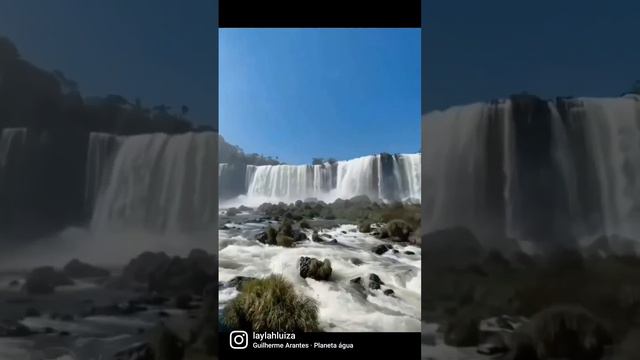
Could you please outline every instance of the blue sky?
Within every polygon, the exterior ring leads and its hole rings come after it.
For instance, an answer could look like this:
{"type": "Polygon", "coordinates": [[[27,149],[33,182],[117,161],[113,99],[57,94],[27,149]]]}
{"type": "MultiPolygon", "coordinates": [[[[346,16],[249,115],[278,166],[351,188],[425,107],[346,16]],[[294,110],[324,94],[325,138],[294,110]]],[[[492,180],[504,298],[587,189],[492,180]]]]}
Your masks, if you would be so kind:
{"type": "Polygon", "coordinates": [[[219,35],[219,132],[230,142],[241,147],[246,151],[279,157],[281,161],[294,164],[309,163],[313,157],[347,159],[380,152],[401,153],[418,151],[420,146],[420,120],[421,106],[420,29],[221,29],[219,35]]]}
{"type": "Polygon", "coordinates": [[[190,118],[198,123],[212,125],[216,122],[217,78],[216,66],[217,56],[217,2],[208,0],[192,0],[185,2],[170,0],[119,0],[97,1],[75,0],[0,0],[0,35],[5,35],[14,41],[25,59],[47,70],[60,70],[78,83],[84,96],[101,96],[109,94],[119,94],[131,99],[139,96],[145,105],[167,104],[176,107],[186,103],[190,108],[190,118]]]}
{"type": "Polygon", "coordinates": [[[635,80],[640,78],[640,49],[638,38],[640,31],[640,0],[612,0],[608,1],[576,0],[553,1],[549,0],[529,1],[495,0],[490,1],[424,0],[423,5],[423,54],[424,87],[423,100],[426,111],[483,100],[487,100],[525,91],[545,97],[564,96],[617,96],[630,88],[635,80]]]}

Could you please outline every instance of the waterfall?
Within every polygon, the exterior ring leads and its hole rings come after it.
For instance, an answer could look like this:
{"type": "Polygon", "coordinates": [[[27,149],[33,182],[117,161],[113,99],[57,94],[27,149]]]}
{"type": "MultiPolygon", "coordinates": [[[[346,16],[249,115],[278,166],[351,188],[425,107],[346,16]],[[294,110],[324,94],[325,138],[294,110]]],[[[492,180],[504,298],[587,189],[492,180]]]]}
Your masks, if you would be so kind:
{"type": "Polygon", "coordinates": [[[103,133],[90,133],[86,169],[85,203],[88,209],[92,211],[95,204],[96,197],[100,194],[107,182],[107,177],[110,172],[115,154],[122,142],[122,137],[112,135],[103,133]]]}
{"type": "MultiPolygon", "coordinates": [[[[29,180],[24,178],[26,176],[27,162],[27,137],[28,133],[26,128],[6,128],[1,131],[0,140],[0,195],[5,203],[0,205],[6,207],[11,207],[11,204],[6,203],[9,198],[16,199],[21,191],[20,189],[24,189],[24,184],[29,180]]],[[[12,209],[5,209],[10,211],[12,209]]]]}
{"type": "Polygon", "coordinates": [[[423,119],[424,165],[424,225],[426,232],[454,226],[467,226],[483,240],[493,246],[506,239],[541,243],[560,243],[568,245],[601,235],[619,235],[638,239],[640,228],[640,97],[629,95],[618,98],[562,98],[546,101],[530,96],[515,96],[509,99],[456,107],[427,114],[423,119]]]}
{"type": "Polygon", "coordinates": [[[119,138],[111,135],[92,134],[89,139],[89,161],[98,162],[93,166],[89,163],[87,168],[93,179],[99,179],[99,186],[93,181],[87,183],[89,191],[98,191],[90,226],[95,232],[125,227],[172,233],[181,233],[207,229],[215,223],[216,214],[216,165],[217,149],[216,134],[203,132],[177,135],[149,134],[124,137],[119,138]]]}
{"type": "MultiPolygon", "coordinates": [[[[245,172],[245,190],[239,195],[245,195],[249,203],[292,201],[316,198],[325,201],[332,201],[338,198],[348,199],[360,195],[365,195],[374,200],[395,201],[393,200],[405,201],[410,200],[419,201],[421,195],[420,154],[404,154],[398,155],[380,154],[332,163],[309,165],[265,165],[261,166],[247,165],[245,172]]],[[[220,173],[220,184],[230,182],[224,178],[230,175],[220,173]]]]}
{"type": "Polygon", "coordinates": [[[14,157],[16,152],[18,152],[26,145],[27,132],[27,128],[6,128],[2,130],[0,138],[0,172],[7,167],[12,157],[14,157]]]}

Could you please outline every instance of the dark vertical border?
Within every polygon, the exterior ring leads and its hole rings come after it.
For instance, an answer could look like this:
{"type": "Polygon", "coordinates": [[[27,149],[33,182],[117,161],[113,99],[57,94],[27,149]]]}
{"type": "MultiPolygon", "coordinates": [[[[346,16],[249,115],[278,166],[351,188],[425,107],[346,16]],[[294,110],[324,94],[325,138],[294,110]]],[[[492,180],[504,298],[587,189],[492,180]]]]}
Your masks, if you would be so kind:
{"type": "Polygon", "coordinates": [[[421,27],[421,0],[415,0],[281,0],[219,0],[219,26],[235,28],[284,28],[288,27],[305,28],[318,28],[322,27],[333,28],[414,28],[421,27]]]}

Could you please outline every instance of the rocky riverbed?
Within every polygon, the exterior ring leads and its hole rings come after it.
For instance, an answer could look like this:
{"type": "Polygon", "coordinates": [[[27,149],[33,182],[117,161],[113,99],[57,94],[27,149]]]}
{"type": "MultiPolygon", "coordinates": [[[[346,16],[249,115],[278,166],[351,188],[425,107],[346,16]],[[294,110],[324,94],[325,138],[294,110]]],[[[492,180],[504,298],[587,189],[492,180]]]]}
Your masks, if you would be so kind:
{"type": "Polygon", "coordinates": [[[217,344],[215,323],[215,258],[202,250],[193,250],[187,257],[173,257],[161,252],[146,252],[134,258],[124,267],[100,268],[75,259],[58,269],[48,266],[0,273],[0,358],[5,359],[129,359],[213,359],[217,344]]]}
{"type": "Polygon", "coordinates": [[[241,207],[221,209],[221,227],[219,233],[220,280],[219,295],[221,310],[242,291],[242,283],[255,278],[264,278],[274,274],[280,275],[293,284],[297,292],[315,300],[318,305],[319,326],[322,331],[385,331],[416,332],[420,330],[421,250],[414,237],[418,229],[402,216],[411,218],[416,214],[399,203],[393,206],[376,204],[362,198],[327,204],[315,201],[298,202],[294,204],[264,204],[258,208],[241,207]]]}

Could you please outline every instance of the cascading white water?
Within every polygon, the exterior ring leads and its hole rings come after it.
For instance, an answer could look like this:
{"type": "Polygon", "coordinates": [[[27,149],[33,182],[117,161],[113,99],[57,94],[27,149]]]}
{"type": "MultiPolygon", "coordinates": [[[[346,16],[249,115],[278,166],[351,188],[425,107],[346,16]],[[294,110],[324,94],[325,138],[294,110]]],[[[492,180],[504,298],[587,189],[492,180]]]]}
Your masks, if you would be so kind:
{"type": "Polygon", "coordinates": [[[640,239],[640,96],[629,95],[618,98],[588,98],[560,99],[552,101],[514,99],[460,106],[428,114],[423,118],[424,164],[424,211],[426,216],[423,226],[427,232],[454,226],[468,226],[480,239],[496,246],[495,240],[509,238],[536,242],[577,241],[602,235],[618,235],[640,239]]]}
{"type": "Polygon", "coordinates": [[[19,151],[21,147],[25,146],[27,135],[27,128],[6,128],[2,130],[0,137],[0,173],[5,168],[14,152],[19,151]]]}
{"type": "Polygon", "coordinates": [[[107,183],[106,178],[110,173],[113,162],[114,156],[121,144],[123,139],[122,137],[104,133],[90,133],[89,138],[89,144],[87,156],[85,188],[85,201],[87,208],[92,211],[95,204],[95,197],[100,194],[104,187],[107,183]]]}
{"type": "MultiPolygon", "coordinates": [[[[419,201],[421,195],[420,154],[403,154],[401,155],[376,155],[366,156],[350,160],[318,165],[269,165],[259,166],[247,165],[246,170],[246,199],[249,204],[255,204],[268,201],[273,202],[303,200],[307,198],[315,198],[326,201],[332,201],[338,198],[348,199],[360,195],[365,195],[375,200],[407,200],[411,199],[419,201]]],[[[221,184],[225,182],[221,178],[221,184]]]]}
{"type": "Polygon", "coordinates": [[[116,141],[108,139],[109,135],[95,135],[90,137],[89,147],[108,169],[105,176],[100,176],[102,182],[99,186],[89,185],[98,192],[90,227],[95,231],[111,230],[124,227],[158,231],[168,233],[181,233],[199,230],[206,230],[215,224],[217,195],[215,185],[215,167],[217,150],[216,133],[187,133],[182,135],[149,134],[124,137],[116,141]],[[118,143],[112,159],[101,158],[105,153],[106,144],[111,141],[118,143]]]}

